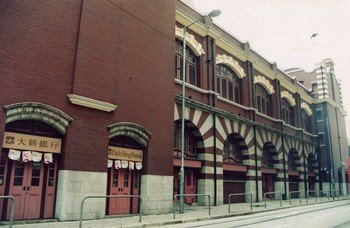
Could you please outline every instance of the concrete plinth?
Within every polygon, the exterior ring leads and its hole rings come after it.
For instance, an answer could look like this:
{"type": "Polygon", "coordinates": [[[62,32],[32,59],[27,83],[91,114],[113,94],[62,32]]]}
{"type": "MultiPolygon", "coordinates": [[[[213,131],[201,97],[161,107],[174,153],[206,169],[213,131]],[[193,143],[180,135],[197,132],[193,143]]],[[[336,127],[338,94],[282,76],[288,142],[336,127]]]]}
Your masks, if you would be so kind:
{"type": "MultiPolygon", "coordinates": [[[[89,172],[81,171],[59,170],[58,176],[57,189],[56,205],[55,216],[58,220],[62,221],[71,220],[78,220],[80,212],[80,206],[82,201],[84,197],[89,196],[95,196],[106,195],[107,177],[107,172],[89,172]]],[[[90,219],[103,218],[105,214],[105,207],[106,199],[88,199],[84,204],[84,219],[90,219]]]]}
{"type": "Polygon", "coordinates": [[[141,190],[142,206],[142,210],[143,214],[163,214],[172,212],[173,198],[173,176],[146,175],[142,175],[141,180],[141,190]]]}

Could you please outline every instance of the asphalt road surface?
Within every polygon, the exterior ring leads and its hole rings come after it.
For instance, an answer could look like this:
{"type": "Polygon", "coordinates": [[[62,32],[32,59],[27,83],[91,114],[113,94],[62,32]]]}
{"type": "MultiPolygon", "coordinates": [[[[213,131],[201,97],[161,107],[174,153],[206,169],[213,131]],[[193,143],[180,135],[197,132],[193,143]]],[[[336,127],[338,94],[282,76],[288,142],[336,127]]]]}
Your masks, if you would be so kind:
{"type": "Polygon", "coordinates": [[[188,227],[213,227],[217,228],[236,227],[253,227],[266,228],[264,227],[273,228],[271,227],[286,228],[296,227],[301,228],[327,228],[334,227],[339,228],[350,227],[350,200],[342,201],[307,206],[297,207],[275,211],[266,212],[243,216],[233,217],[229,218],[182,224],[166,226],[169,228],[188,227]]]}

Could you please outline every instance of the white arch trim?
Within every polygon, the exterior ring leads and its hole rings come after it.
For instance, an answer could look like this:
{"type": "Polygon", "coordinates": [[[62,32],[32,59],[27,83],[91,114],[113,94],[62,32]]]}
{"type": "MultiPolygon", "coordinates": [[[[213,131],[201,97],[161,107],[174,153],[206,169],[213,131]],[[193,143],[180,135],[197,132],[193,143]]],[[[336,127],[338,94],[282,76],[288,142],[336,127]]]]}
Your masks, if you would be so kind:
{"type": "Polygon", "coordinates": [[[238,61],[234,60],[231,56],[228,56],[224,54],[220,55],[217,55],[216,58],[216,63],[219,64],[224,64],[230,67],[237,75],[241,80],[244,77],[246,77],[246,75],[243,68],[239,65],[238,61]]]}
{"type": "MultiPolygon", "coordinates": [[[[205,53],[202,46],[199,42],[198,43],[193,35],[186,32],[186,34],[185,36],[187,44],[197,56],[200,56],[205,53]]],[[[183,28],[178,28],[180,27],[175,26],[175,37],[181,40],[183,40],[183,28]]]]}
{"type": "Polygon", "coordinates": [[[276,93],[275,92],[275,91],[272,84],[269,81],[269,80],[264,77],[260,75],[256,75],[258,76],[254,76],[254,84],[258,83],[262,85],[268,92],[270,94],[276,93]]]}
{"type": "Polygon", "coordinates": [[[307,103],[303,102],[301,104],[301,108],[306,112],[308,116],[311,116],[313,114],[311,109],[309,105],[307,103]]]}
{"type": "Polygon", "coordinates": [[[281,98],[285,98],[289,103],[292,107],[296,105],[296,102],[292,95],[292,94],[287,91],[282,91],[281,94],[281,98]]]}

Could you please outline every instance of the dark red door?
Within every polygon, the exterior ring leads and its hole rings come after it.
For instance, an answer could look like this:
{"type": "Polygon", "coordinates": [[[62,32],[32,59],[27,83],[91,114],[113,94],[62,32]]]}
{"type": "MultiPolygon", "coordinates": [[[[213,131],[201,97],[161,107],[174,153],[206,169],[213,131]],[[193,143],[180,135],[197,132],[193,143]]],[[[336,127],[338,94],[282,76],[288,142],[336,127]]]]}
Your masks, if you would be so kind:
{"type": "MultiPolygon", "coordinates": [[[[196,174],[194,170],[185,170],[185,194],[196,194],[196,174]]],[[[195,196],[191,197],[193,196],[189,197],[185,197],[185,203],[191,204],[196,202],[196,198],[195,196]]]]}
{"type": "Polygon", "coordinates": [[[44,218],[53,218],[54,214],[54,210],[55,194],[56,187],[57,169],[57,163],[54,159],[54,163],[51,163],[47,165],[46,176],[46,188],[44,206],[44,218]]]}
{"type": "Polygon", "coordinates": [[[310,190],[309,194],[312,196],[316,195],[315,194],[313,191],[315,190],[315,177],[309,176],[308,179],[308,189],[310,190]]]}
{"type": "Polygon", "coordinates": [[[39,218],[40,216],[40,211],[42,194],[43,184],[43,163],[35,162],[29,162],[31,163],[27,163],[28,170],[26,187],[25,208],[24,219],[32,219],[39,218]]]}
{"type": "MultiPolygon", "coordinates": [[[[274,192],[274,175],[272,174],[267,174],[263,173],[262,176],[262,186],[263,194],[265,194],[267,192],[274,192]]],[[[270,194],[266,195],[266,198],[274,198],[274,196],[273,194],[270,194]]]]}
{"type": "MultiPolygon", "coordinates": [[[[133,170],[133,185],[132,194],[135,195],[139,195],[140,178],[140,174],[139,171],[135,170],[134,172],[133,170]]],[[[132,212],[133,214],[137,214],[139,210],[139,205],[138,198],[133,198],[132,201],[132,212]]]]}
{"type": "MultiPolygon", "coordinates": [[[[20,219],[24,219],[25,202],[27,177],[28,173],[27,169],[27,164],[17,161],[13,161],[12,164],[10,183],[9,195],[13,196],[15,198],[15,202],[14,219],[16,220],[20,219]]],[[[10,207],[8,207],[7,214],[7,220],[9,220],[10,216],[10,207]]]]}
{"type": "MultiPolygon", "coordinates": [[[[0,195],[4,195],[5,193],[5,187],[7,172],[7,166],[8,162],[7,155],[5,153],[1,153],[0,162],[0,195]]],[[[0,216],[2,216],[3,205],[4,205],[5,200],[1,199],[3,200],[0,200],[0,216]]]]}
{"type": "MultiPolygon", "coordinates": [[[[40,211],[42,191],[43,179],[43,164],[31,162],[25,163],[17,161],[13,161],[11,172],[9,194],[15,198],[15,208],[14,219],[34,219],[40,217],[40,211]]],[[[8,207],[7,215],[7,219],[9,219],[10,213],[10,207],[8,207]]]]}
{"type": "MultiPolygon", "coordinates": [[[[130,180],[131,176],[128,169],[118,169],[111,168],[110,171],[110,195],[130,195],[131,190],[130,185],[130,180]]],[[[130,209],[131,207],[130,202],[131,202],[130,198],[122,198],[116,199],[110,198],[108,201],[108,213],[109,215],[120,214],[126,214],[130,213],[130,209]]]]}

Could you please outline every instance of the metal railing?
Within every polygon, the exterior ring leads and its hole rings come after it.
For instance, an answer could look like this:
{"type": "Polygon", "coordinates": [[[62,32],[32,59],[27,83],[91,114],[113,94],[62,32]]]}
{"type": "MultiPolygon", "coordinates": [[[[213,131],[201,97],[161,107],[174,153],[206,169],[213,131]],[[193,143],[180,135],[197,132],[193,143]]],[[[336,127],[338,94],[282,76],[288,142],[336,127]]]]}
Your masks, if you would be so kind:
{"type": "Polygon", "coordinates": [[[12,228],[13,224],[13,220],[15,205],[15,201],[14,197],[10,196],[0,196],[0,199],[9,199],[11,202],[11,207],[10,216],[9,227],[12,228]]]}
{"type": "Polygon", "coordinates": [[[196,196],[207,196],[209,201],[209,215],[211,215],[211,206],[210,195],[208,194],[176,194],[175,196],[174,194],[173,203],[173,219],[175,219],[175,200],[177,197],[181,197],[196,196]]]}
{"type": "Polygon", "coordinates": [[[330,191],[325,190],[321,190],[319,193],[319,195],[322,203],[323,194],[324,192],[328,192],[329,193],[328,196],[328,202],[330,199],[330,191]]]}
{"type": "Polygon", "coordinates": [[[334,190],[333,189],[332,194],[333,201],[335,197],[339,197],[337,198],[340,199],[340,194],[336,194],[340,191],[336,190],[334,190]],[[333,194],[334,192],[335,194],[334,196],[333,194]]]}
{"type": "Polygon", "coordinates": [[[83,210],[83,208],[85,200],[92,198],[96,199],[103,198],[138,198],[139,202],[139,222],[141,222],[142,208],[142,198],[138,195],[107,195],[105,196],[88,196],[84,198],[83,199],[81,203],[80,212],[79,228],[82,228],[83,210]]]}
{"type": "Polygon", "coordinates": [[[280,192],[268,192],[264,193],[264,200],[265,210],[266,208],[266,195],[272,195],[273,194],[274,195],[279,194],[281,196],[280,199],[280,205],[282,208],[282,193],[280,192]]]}
{"type": "Polygon", "coordinates": [[[310,195],[309,193],[312,192],[316,193],[315,194],[315,196],[314,196],[316,200],[317,203],[317,196],[316,192],[318,191],[314,190],[307,190],[306,193],[306,203],[308,203],[308,199],[310,195]]]}
{"type": "Polygon", "coordinates": [[[300,204],[302,204],[301,200],[301,196],[300,191],[290,191],[289,193],[290,205],[292,205],[292,199],[291,195],[294,193],[298,193],[298,197],[300,202],[300,204]]]}
{"type": "Polygon", "coordinates": [[[231,196],[235,196],[244,195],[244,196],[246,195],[250,195],[250,206],[252,211],[253,205],[252,198],[252,194],[250,193],[235,193],[233,194],[229,194],[229,204],[228,211],[230,214],[231,210],[230,211],[231,207],[231,196]]]}

